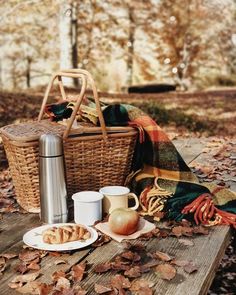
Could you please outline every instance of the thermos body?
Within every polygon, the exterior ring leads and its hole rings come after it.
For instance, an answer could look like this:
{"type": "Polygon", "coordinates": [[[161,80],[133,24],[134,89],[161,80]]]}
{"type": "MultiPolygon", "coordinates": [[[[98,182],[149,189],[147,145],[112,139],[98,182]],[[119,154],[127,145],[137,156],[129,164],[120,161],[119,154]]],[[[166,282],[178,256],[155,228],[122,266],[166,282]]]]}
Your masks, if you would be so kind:
{"type": "Polygon", "coordinates": [[[42,222],[51,224],[56,223],[63,223],[67,222],[68,215],[67,202],[67,197],[65,175],[65,170],[63,152],[62,140],[59,136],[50,134],[46,134],[40,137],[40,141],[39,164],[39,174],[40,194],[41,220],[42,222]]]}

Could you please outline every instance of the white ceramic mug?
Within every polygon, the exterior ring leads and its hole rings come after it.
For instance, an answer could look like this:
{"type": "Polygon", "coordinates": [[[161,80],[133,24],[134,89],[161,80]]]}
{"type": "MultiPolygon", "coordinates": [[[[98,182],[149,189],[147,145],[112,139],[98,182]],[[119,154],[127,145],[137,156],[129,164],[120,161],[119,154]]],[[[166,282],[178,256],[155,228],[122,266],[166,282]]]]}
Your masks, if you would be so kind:
{"type": "Polygon", "coordinates": [[[74,219],[76,224],[92,225],[97,221],[101,220],[102,218],[102,204],[103,194],[93,191],[82,191],[72,195],[72,199],[74,200],[74,219]]]}
{"type": "Polygon", "coordinates": [[[104,196],[103,201],[103,212],[106,213],[110,214],[114,209],[119,208],[129,208],[135,210],[139,207],[139,202],[138,198],[134,193],[130,193],[130,192],[129,188],[122,186],[107,186],[102,188],[98,191],[104,196]],[[128,207],[128,199],[133,197],[135,201],[135,205],[132,207],[128,207]]]}

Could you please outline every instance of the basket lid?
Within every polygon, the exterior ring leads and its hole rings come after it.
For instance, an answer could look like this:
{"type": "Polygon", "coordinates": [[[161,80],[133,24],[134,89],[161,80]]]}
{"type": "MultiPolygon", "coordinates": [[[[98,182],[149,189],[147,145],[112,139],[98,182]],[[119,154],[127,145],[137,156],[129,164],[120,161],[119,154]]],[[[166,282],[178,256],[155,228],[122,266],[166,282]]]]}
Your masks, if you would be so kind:
{"type": "MultiPolygon", "coordinates": [[[[65,125],[47,120],[43,120],[39,122],[37,121],[21,122],[23,123],[11,124],[0,128],[0,133],[11,140],[22,142],[28,142],[32,141],[39,140],[40,136],[46,133],[50,133],[62,136],[67,126],[65,125]]],[[[94,126],[93,124],[81,122],[77,127],[73,127],[70,132],[69,136],[91,134],[101,134],[102,132],[101,127],[94,126]]],[[[128,126],[126,127],[106,127],[107,133],[112,133],[129,132],[135,129],[128,126]]]]}

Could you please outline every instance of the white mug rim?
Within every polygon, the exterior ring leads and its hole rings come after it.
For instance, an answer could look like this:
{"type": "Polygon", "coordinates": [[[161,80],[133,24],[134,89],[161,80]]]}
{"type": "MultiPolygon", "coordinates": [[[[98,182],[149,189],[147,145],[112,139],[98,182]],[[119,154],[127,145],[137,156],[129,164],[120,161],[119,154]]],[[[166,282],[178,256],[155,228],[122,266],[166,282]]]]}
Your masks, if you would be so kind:
{"type": "Polygon", "coordinates": [[[99,193],[100,193],[106,196],[122,196],[127,194],[130,193],[130,189],[128,187],[122,186],[104,186],[106,187],[102,187],[99,191],[99,193]]]}
{"type": "Polygon", "coordinates": [[[89,203],[96,202],[102,200],[104,196],[100,192],[92,191],[80,191],[82,192],[78,192],[72,195],[72,199],[76,202],[85,203],[89,203]]]}

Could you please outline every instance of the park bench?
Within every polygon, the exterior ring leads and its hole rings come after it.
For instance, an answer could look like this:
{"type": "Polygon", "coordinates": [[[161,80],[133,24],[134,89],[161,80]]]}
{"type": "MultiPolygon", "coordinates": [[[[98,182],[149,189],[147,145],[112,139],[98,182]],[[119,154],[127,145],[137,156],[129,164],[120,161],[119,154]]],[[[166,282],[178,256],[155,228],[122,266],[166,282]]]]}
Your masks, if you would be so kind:
{"type": "MultiPolygon", "coordinates": [[[[217,269],[231,238],[231,229],[227,226],[218,226],[210,229],[208,235],[201,235],[191,238],[194,242],[194,246],[187,246],[179,243],[177,237],[168,237],[164,239],[153,238],[147,241],[142,241],[150,252],[158,251],[162,251],[179,259],[188,260],[192,260],[199,270],[191,274],[186,273],[182,268],[177,268],[177,276],[171,281],[162,280],[152,272],[144,273],[142,277],[154,283],[154,294],[164,295],[187,295],[207,294],[209,288],[211,284],[217,269]]],[[[101,274],[97,274],[92,271],[93,267],[98,264],[109,261],[124,250],[121,244],[115,241],[112,241],[97,248],[88,247],[74,252],[70,255],[66,254],[62,254],[59,259],[68,261],[67,263],[56,265],[55,262],[59,257],[51,256],[47,256],[42,259],[40,271],[41,275],[37,280],[47,283],[51,282],[51,274],[58,270],[68,270],[77,263],[86,260],[91,266],[88,270],[87,274],[80,284],[90,294],[96,294],[94,290],[94,284],[103,282],[108,280],[109,273],[101,274]]],[[[29,229],[40,225],[38,214],[30,214],[10,213],[4,215],[3,219],[0,226],[1,230],[0,235],[0,253],[19,252],[22,248],[23,244],[22,237],[29,229]]],[[[193,160],[200,162],[204,161],[207,156],[203,151],[206,141],[201,140],[197,139],[187,139],[173,141],[180,153],[189,165],[193,160]]],[[[9,266],[0,279],[0,295],[4,294],[8,295],[19,294],[16,290],[8,288],[8,283],[17,275],[14,269],[16,262],[13,258],[9,266]]],[[[232,182],[231,189],[235,190],[235,183],[232,182]]]]}

